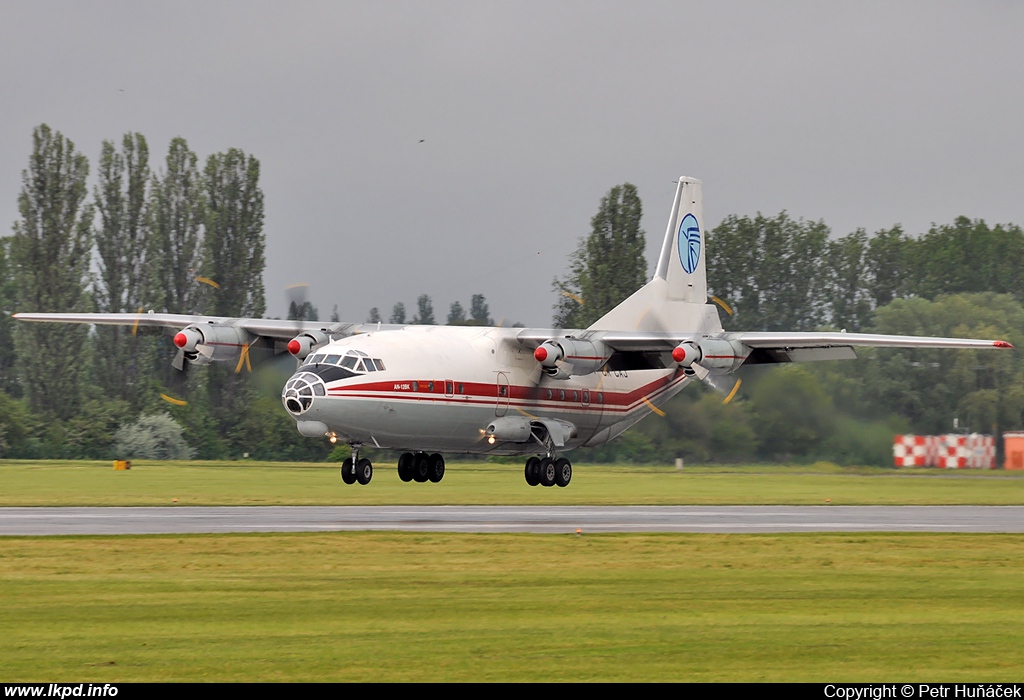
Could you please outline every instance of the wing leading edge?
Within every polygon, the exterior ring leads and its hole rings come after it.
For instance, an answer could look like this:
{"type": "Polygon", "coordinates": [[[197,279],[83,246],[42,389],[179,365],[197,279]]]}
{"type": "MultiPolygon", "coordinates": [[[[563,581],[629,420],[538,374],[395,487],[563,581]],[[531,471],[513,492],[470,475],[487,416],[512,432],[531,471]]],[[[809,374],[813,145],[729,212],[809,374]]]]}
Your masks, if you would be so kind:
{"type": "Polygon", "coordinates": [[[114,313],[14,313],[13,318],[23,321],[40,322],[73,323],[96,325],[113,325],[180,329],[193,325],[210,325],[238,327],[254,335],[280,340],[287,340],[304,331],[322,331],[331,335],[343,336],[379,330],[392,330],[405,326],[385,324],[365,324],[250,318],[239,318],[181,314],[155,313],[122,314],[114,313]]]}

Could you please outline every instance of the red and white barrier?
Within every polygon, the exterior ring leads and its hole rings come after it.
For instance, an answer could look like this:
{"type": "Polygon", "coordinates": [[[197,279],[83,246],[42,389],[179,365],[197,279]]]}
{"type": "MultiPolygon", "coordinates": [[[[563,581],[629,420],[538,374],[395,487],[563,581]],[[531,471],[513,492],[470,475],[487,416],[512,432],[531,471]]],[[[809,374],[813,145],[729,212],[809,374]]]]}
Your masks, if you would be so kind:
{"type": "Polygon", "coordinates": [[[976,434],[968,435],[947,434],[939,436],[895,435],[893,449],[895,467],[936,467],[949,469],[976,468],[995,469],[996,451],[994,437],[976,434]]]}
{"type": "Polygon", "coordinates": [[[894,466],[899,467],[922,467],[928,465],[929,448],[930,436],[904,435],[895,435],[893,450],[894,456],[894,466]]]}
{"type": "Polygon", "coordinates": [[[966,445],[967,455],[967,468],[990,469],[994,469],[996,465],[996,450],[994,437],[986,435],[972,434],[967,437],[966,445]]]}

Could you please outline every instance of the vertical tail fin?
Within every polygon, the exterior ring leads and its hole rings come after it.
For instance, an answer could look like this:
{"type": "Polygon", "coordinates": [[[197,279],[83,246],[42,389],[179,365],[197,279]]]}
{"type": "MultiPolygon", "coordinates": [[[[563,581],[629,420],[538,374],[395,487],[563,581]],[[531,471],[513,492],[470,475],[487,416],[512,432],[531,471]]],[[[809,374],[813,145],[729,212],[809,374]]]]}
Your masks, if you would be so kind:
{"type": "Polygon", "coordinates": [[[707,303],[707,286],[704,241],[704,229],[701,180],[680,176],[654,277],[647,284],[592,325],[591,330],[632,330],[712,332],[722,330],[716,307],[707,303]]]}
{"type": "Polygon", "coordinates": [[[703,234],[702,181],[686,177],[680,177],[665,236],[654,278],[666,280],[668,284],[666,297],[670,300],[704,304],[707,298],[707,289],[703,234]]]}

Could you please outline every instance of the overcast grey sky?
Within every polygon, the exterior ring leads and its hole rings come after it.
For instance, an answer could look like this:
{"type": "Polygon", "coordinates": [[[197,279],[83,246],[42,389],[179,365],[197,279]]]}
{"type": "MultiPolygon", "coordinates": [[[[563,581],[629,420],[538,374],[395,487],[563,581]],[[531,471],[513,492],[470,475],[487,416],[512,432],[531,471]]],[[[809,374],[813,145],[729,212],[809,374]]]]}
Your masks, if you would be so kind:
{"type": "Polygon", "coordinates": [[[102,141],[136,130],[148,138],[153,166],[160,169],[171,138],[181,134],[201,157],[236,146],[261,160],[266,209],[268,315],[284,315],[286,285],[306,281],[324,318],[336,303],[344,320],[363,320],[374,305],[386,316],[397,300],[413,311],[418,294],[429,293],[442,322],[451,301],[485,293],[495,318],[547,326],[555,299],[551,289],[609,187],[629,180],[639,186],[652,268],[678,174],[703,179],[707,226],[729,214],[779,213],[825,221],[837,235],[901,223],[914,234],[959,215],[1024,225],[1024,4],[1016,2],[460,2],[62,2],[3,0],[0,9],[0,221],[9,232],[35,125],[45,122],[74,141],[95,166],[102,141]]]}

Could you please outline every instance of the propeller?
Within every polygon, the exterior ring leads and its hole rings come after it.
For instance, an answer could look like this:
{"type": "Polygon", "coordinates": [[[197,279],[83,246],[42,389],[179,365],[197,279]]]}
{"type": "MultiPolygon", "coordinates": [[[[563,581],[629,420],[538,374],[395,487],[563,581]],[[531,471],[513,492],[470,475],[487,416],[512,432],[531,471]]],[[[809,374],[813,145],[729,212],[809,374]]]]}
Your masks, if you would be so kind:
{"type": "Polygon", "coordinates": [[[741,378],[737,377],[734,383],[730,376],[719,374],[714,374],[696,364],[693,368],[698,379],[718,393],[724,395],[723,404],[728,404],[735,398],[742,382],[741,378]]]}

